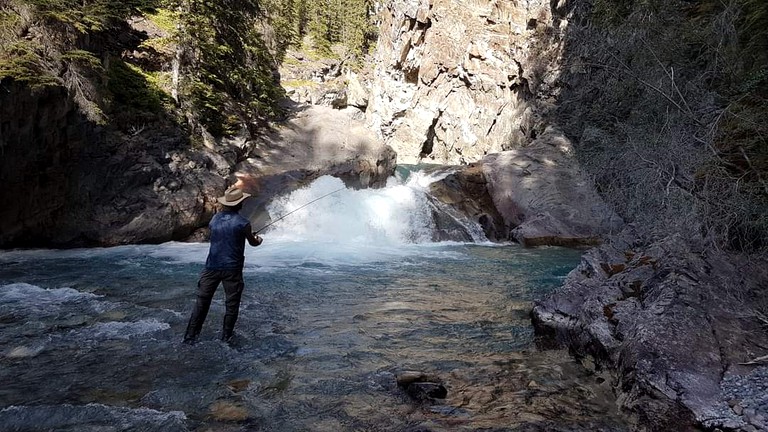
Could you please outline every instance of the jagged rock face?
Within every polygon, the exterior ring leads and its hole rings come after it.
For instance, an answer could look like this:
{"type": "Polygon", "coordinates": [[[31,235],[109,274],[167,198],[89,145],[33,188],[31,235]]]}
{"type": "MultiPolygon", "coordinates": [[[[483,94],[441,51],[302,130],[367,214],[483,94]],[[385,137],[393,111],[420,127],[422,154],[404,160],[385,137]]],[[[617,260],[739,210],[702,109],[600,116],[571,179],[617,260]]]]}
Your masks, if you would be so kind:
{"type": "Polygon", "coordinates": [[[558,47],[551,35],[556,34],[565,21],[553,17],[552,8],[557,2],[534,0],[515,2],[491,0],[393,0],[383,9],[379,40],[375,54],[375,68],[367,114],[369,124],[397,151],[399,163],[414,163],[423,157],[438,163],[459,163],[477,161],[486,154],[511,149],[530,138],[539,114],[527,103],[533,96],[541,100],[555,69],[545,64],[557,56],[558,47]],[[535,44],[545,33],[549,44],[535,44]]]}
{"type": "Polygon", "coordinates": [[[536,304],[532,313],[537,331],[555,336],[579,355],[590,355],[617,372],[618,383],[615,387],[620,405],[638,420],[637,429],[645,431],[674,430],[700,430],[698,426],[728,430],[767,430],[764,420],[768,414],[763,394],[748,393],[745,388],[728,388],[758,369],[747,363],[763,354],[768,338],[755,314],[747,306],[759,300],[768,277],[766,262],[757,261],[750,263],[718,251],[692,246],[676,235],[648,245],[629,231],[584,255],[581,264],[569,274],[563,286],[548,298],[536,304]]]}
{"type": "Polygon", "coordinates": [[[79,159],[88,142],[99,141],[100,135],[95,127],[90,127],[84,117],[79,115],[75,103],[69,98],[63,88],[50,88],[38,91],[34,94],[22,86],[5,79],[0,97],[0,182],[0,200],[3,204],[0,208],[0,245],[14,242],[23,237],[35,239],[47,236],[54,227],[53,221],[60,215],[77,190],[77,181],[71,174],[78,169],[79,159]]]}

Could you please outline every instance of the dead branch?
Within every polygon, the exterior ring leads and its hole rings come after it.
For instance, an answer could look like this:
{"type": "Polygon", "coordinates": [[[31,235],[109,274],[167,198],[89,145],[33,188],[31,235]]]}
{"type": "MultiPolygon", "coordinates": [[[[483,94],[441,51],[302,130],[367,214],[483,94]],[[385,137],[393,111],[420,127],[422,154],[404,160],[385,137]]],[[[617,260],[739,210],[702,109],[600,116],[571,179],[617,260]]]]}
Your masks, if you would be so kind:
{"type": "Polygon", "coordinates": [[[763,364],[768,363],[768,355],[766,355],[751,360],[747,362],[741,363],[738,364],[742,365],[750,365],[763,364]]]}

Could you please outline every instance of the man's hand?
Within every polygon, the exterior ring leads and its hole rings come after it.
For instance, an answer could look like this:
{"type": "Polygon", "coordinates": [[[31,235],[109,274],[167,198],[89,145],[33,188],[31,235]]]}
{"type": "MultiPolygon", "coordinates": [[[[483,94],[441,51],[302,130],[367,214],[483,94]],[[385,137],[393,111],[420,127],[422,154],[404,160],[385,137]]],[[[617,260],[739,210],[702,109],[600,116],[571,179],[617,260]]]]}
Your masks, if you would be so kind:
{"type": "Polygon", "coordinates": [[[259,246],[263,241],[263,240],[257,233],[252,231],[250,224],[249,223],[246,227],[246,238],[248,242],[251,246],[259,246]]]}

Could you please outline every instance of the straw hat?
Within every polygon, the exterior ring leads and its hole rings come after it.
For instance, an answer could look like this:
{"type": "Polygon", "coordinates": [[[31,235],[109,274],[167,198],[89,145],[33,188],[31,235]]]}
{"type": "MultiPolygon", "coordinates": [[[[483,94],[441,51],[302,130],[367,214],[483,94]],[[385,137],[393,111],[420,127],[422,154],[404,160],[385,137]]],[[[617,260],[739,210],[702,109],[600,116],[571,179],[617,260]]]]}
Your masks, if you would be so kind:
{"type": "Polygon", "coordinates": [[[223,205],[228,206],[235,206],[237,205],[247,198],[251,196],[251,194],[245,193],[240,189],[234,187],[226,190],[224,196],[217,198],[217,201],[223,205]]]}

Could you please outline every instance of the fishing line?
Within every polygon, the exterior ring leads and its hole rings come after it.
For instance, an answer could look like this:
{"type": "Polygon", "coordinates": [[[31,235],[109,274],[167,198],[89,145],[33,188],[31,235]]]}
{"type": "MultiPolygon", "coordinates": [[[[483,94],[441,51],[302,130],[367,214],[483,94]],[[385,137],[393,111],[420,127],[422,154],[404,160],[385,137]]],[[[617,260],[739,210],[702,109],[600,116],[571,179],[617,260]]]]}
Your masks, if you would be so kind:
{"type": "Polygon", "coordinates": [[[317,201],[342,190],[346,189],[346,186],[338,189],[310,201],[290,212],[273,221],[253,233],[257,234],[265,229],[270,226],[274,224],[288,216],[304,208],[317,201]]]}

